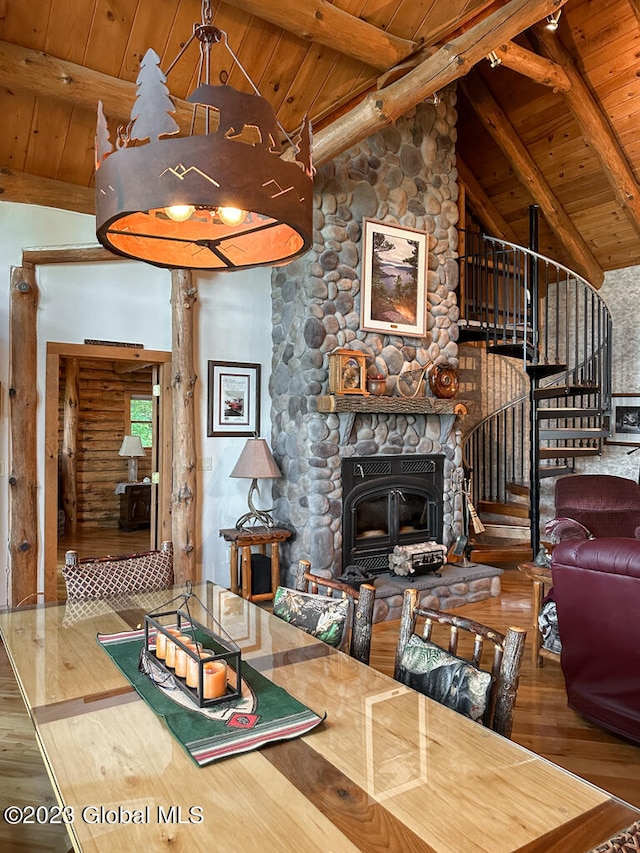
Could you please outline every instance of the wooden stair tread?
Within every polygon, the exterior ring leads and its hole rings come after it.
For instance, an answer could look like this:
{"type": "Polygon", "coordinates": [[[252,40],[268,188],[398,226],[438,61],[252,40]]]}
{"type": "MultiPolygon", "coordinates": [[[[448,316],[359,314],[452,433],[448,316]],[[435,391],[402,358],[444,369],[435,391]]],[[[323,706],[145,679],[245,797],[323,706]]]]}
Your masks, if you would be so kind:
{"type": "Polygon", "coordinates": [[[484,544],[481,541],[473,543],[470,555],[472,561],[490,565],[494,563],[507,562],[520,562],[532,559],[532,551],[530,543],[516,543],[512,542],[496,543],[498,542],[484,544]]]}
{"type": "Polygon", "coordinates": [[[538,378],[548,377],[563,372],[566,368],[566,364],[528,363],[526,366],[526,371],[528,375],[538,378]]]}
{"type": "Polygon", "coordinates": [[[598,393],[599,389],[596,385],[567,385],[564,384],[560,385],[548,386],[534,390],[535,400],[559,398],[565,398],[570,396],[589,395],[598,393]]]}
{"type": "Polygon", "coordinates": [[[539,430],[539,435],[540,439],[552,439],[567,440],[573,438],[579,438],[594,439],[607,437],[610,433],[608,429],[597,427],[559,427],[555,428],[544,428],[539,430]]]}
{"type": "Polygon", "coordinates": [[[557,459],[568,458],[585,457],[599,455],[600,451],[597,447],[591,448],[565,447],[557,447],[553,448],[545,447],[541,447],[539,451],[539,459],[557,459]]]}
{"type": "Polygon", "coordinates": [[[595,418],[604,416],[602,412],[599,408],[586,408],[576,407],[548,406],[550,407],[538,408],[537,413],[538,420],[563,420],[577,418],[595,418]]]}
{"type": "Polygon", "coordinates": [[[514,517],[525,518],[529,518],[529,507],[527,504],[514,502],[497,502],[485,500],[479,500],[477,506],[478,512],[484,512],[499,515],[509,515],[514,517]]]}
{"type": "Polygon", "coordinates": [[[543,465],[539,467],[539,478],[542,479],[553,477],[557,477],[563,474],[575,473],[575,467],[572,465],[543,465]]]}
{"type": "Polygon", "coordinates": [[[528,498],[530,493],[530,487],[528,483],[516,482],[510,482],[506,484],[506,490],[512,494],[528,498]]]}

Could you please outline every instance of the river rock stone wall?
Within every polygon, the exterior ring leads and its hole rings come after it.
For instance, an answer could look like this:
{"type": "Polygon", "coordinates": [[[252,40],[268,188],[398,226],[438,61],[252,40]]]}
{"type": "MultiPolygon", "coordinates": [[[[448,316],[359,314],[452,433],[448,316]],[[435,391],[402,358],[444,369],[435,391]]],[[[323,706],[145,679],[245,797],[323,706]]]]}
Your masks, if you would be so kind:
{"type": "Polygon", "coordinates": [[[458,283],[457,246],[458,240],[457,171],[455,167],[456,115],[454,85],[441,93],[439,103],[425,102],[388,127],[318,169],[314,190],[314,246],[304,257],[272,273],[273,354],[270,390],[272,401],[272,446],[283,475],[274,485],[274,518],[295,530],[294,538],[282,548],[283,580],[292,580],[291,567],[300,559],[310,559],[313,572],[337,576],[342,573],[342,502],[341,461],[344,456],[411,453],[442,453],[445,457],[444,536],[447,545],[459,531],[461,520],[459,497],[451,491],[451,474],[462,459],[454,417],[416,414],[357,414],[351,429],[348,415],[318,413],[317,396],[328,393],[328,354],[339,346],[358,350],[366,354],[368,372],[386,376],[386,393],[394,395],[399,374],[435,363],[458,367],[456,287],[458,283]],[[427,335],[423,340],[366,332],[360,329],[360,295],[362,224],[364,217],[423,231],[429,236],[427,335]]]}

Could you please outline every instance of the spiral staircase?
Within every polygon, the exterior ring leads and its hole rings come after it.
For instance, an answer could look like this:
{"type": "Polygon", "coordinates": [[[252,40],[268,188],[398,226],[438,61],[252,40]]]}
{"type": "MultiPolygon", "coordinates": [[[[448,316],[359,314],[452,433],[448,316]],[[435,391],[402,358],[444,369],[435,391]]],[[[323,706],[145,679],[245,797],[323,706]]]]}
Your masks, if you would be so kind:
{"type": "MultiPolygon", "coordinates": [[[[506,560],[529,559],[537,553],[540,543],[540,481],[574,471],[577,459],[601,454],[604,438],[610,434],[611,398],[611,314],[596,290],[578,274],[533,250],[480,234],[467,234],[461,266],[459,344],[480,340],[488,352],[504,358],[517,359],[527,380],[528,391],[515,399],[509,400],[475,426],[464,440],[465,463],[471,472],[471,498],[481,518],[504,519],[508,525],[514,518],[528,530],[528,538],[517,545],[512,537],[502,547],[494,542],[471,556],[473,560],[499,562],[501,552],[506,560]]],[[[537,212],[531,214],[532,245],[537,242],[537,212]]],[[[484,533],[476,542],[479,549],[484,533]]]]}

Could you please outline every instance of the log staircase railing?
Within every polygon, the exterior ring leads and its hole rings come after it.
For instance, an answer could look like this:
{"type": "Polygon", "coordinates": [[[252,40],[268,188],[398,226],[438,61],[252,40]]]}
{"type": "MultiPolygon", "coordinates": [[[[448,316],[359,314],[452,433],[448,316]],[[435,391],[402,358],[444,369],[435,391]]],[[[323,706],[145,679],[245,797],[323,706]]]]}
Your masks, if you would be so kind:
{"type": "Polygon", "coordinates": [[[488,352],[522,360],[522,367],[529,379],[529,396],[507,402],[475,427],[465,440],[465,459],[472,471],[473,501],[477,507],[490,500],[500,513],[500,506],[508,504],[512,489],[527,486],[530,503],[531,544],[534,554],[538,551],[540,532],[540,479],[574,470],[576,458],[601,454],[603,439],[610,434],[611,394],[611,316],[602,298],[584,278],[551,259],[512,243],[477,234],[467,234],[460,297],[460,342],[484,340],[488,352]]]}

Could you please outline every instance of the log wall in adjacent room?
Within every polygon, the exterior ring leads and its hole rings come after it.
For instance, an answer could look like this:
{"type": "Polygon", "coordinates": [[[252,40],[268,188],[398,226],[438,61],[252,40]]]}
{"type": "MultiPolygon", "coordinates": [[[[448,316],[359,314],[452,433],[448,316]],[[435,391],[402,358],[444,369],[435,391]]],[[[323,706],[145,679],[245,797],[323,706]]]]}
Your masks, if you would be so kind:
{"type": "MultiPolygon", "coordinates": [[[[116,484],[127,480],[127,459],[118,455],[125,429],[125,403],[128,394],[152,394],[152,366],[140,366],[138,370],[120,371],[116,363],[100,359],[79,359],[78,365],[77,504],[77,522],[88,527],[118,527],[120,499],[115,492],[116,484]]],[[[63,433],[65,397],[66,361],[63,357],[60,361],[59,450],[59,461],[64,453],[63,433]]],[[[149,453],[138,461],[138,480],[151,476],[151,457],[149,453]]],[[[62,477],[60,481],[59,508],[64,506],[62,477]]]]}

